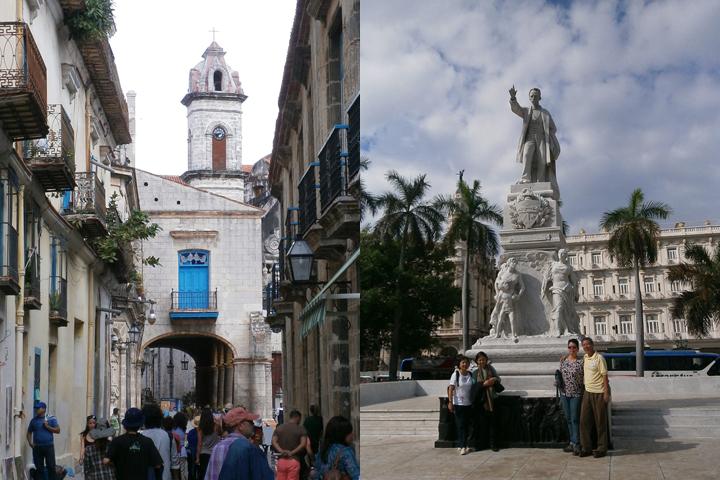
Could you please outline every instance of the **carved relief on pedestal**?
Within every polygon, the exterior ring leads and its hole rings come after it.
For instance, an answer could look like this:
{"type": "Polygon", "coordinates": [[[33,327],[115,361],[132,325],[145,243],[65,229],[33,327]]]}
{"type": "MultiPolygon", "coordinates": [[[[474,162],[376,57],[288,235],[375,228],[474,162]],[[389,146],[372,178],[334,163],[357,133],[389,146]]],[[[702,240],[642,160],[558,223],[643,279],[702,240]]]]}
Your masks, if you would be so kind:
{"type": "Polygon", "coordinates": [[[514,200],[508,204],[510,218],[514,228],[519,229],[528,229],[541,227],[545,226],[552,217],[553,213],[553,209],[548,200],[538,195],[528,188],[525,188],[514,200]]]}

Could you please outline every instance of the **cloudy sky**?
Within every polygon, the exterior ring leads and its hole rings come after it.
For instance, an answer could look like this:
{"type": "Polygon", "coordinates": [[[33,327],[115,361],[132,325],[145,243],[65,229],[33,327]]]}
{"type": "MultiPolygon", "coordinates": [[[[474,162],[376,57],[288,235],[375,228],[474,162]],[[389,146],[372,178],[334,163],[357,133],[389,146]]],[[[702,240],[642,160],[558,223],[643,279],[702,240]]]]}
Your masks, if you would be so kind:
{"type": "Polygon", "coordinates": [[[295,0],[275,0],[268,2],[249,0],[208,0],[201,2],[186,0],[115,0],[115,15],[117,32],[111,39],[123,89],[136,91],[137,167],[158,174],[179,174],[187,170],[187,130],[186,109],[180,102],[187,91],[189,70],[202,60],[202,54],[212,41],[211,29],[217,29],[216,40],[227,53],[226,62],[239,74],[247,99],[243,105],[243,163],[251,164],[271,152],[277,110],[277,101],[296,4],[295,0]]]}
{"type": "Polygon", "coordinates": [[[427,172],[434,193],[452,193],[459,169],[465,169],[465,179],[480,179],[486,196],[502,207],[510,184],[520,177],[520,165],[514,162],[522,120],[510,112],[508,88],[515,84],[521,105],[528,106],[527,93],[533,85],[542,88],[542,104],[554,116],[562,151],[557,164],[564,216],[574,234],[581,228],[595,232],[601,213],[625,204],[633,188],[642,187],[647,199],[669,202],[675,212],[670,222],[684,221],[698,225],[707,219],[720,224],[720,158],[720,2],[712,0],[645,2],[641,1],[545,2],[538,0],[504,2],[443,0],[369,1],[362,2],[361,62],[363,150],[372,162],[369,171],[363,173],[368,188],[375,193],[385,190],[384,172],[395,168],[407,177],[427,172]]]}

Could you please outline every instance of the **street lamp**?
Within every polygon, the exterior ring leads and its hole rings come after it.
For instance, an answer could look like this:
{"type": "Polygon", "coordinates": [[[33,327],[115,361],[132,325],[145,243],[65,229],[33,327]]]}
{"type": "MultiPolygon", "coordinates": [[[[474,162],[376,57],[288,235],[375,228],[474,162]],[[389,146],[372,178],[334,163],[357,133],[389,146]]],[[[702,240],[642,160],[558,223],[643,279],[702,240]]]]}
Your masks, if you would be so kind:
{"type": "Polygon", "coordinates": [[[181,369],[186,371],[188,370],[189,360],[188,360],[186,355],[184,354],[183,358],[181,361],[181,369]]]}
{"type": "Polygon", "coordinates": [[[129,343],[132,344],[137,344],[139,340],[140,333],[141,333],[138,327],[137,328],[137,324],[133,324],[129,331],[128,330],[129,343]]]}
{"type": "Polygon", "coordinates": [[[290,273],[293,282],[308,282],[311,275],[314,255],[313,252],[306,241],[297,238],[292,244],[288,252],[287,257],[290,263],[290,273]]]}
{"type": "Polygon", "coordinates": [[[157,302],[148,299],[148,303],[150,303],[150,309],[148,317],[148,322],[151,326],[152,325],[154,324],[157,318],[156,314],[154,310],[154,304],[157,302]]]}

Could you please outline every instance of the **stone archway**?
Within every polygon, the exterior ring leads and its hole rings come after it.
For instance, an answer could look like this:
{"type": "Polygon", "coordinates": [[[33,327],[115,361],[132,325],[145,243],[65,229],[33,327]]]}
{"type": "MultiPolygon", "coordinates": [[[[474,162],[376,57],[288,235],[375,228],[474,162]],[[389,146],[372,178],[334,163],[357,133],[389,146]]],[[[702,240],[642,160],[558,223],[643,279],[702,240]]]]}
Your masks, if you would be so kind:
{"type": "MultiPolygon", "coordinates": [[[[152,338],[143,344],[140,351],[141,359],[146,349],[173,349],[186,353],[195,363],[195,392],[197,405],[202,406],[220,407],[228,403],[235,404],[245,402],[236,392],[234,365],[235,349],[233,345],[223,338],[207,333],[175,333],[171,332],[152,338]]],[[[155,373],[161,378],[168,378],[170,372],[160,370],[155,373]]],[[[165,369],[166,365],[155,365],[156,369],[165,369]]],[[[179,364],[176,369],[180,370],[179,364]]]]}

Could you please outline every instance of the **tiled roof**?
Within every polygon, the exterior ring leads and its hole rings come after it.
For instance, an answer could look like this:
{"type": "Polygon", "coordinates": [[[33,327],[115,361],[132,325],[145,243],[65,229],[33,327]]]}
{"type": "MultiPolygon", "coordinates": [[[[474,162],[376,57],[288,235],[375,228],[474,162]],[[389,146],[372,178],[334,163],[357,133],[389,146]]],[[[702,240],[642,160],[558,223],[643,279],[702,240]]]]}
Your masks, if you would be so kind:
{"type": "Polygon", "coordinates": [[[181,179],[182,178],[178,176],[168,175],[164,175],[160,177],[171,181],[172,181],[185,186],[189,185],[181,179]]]}

